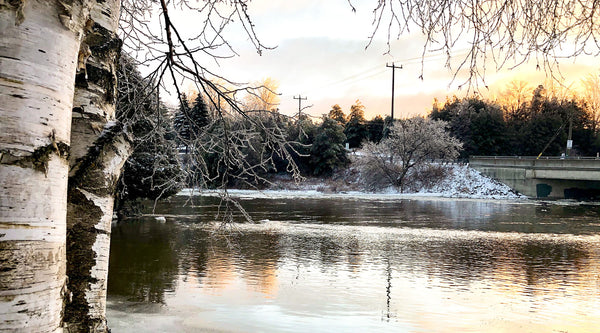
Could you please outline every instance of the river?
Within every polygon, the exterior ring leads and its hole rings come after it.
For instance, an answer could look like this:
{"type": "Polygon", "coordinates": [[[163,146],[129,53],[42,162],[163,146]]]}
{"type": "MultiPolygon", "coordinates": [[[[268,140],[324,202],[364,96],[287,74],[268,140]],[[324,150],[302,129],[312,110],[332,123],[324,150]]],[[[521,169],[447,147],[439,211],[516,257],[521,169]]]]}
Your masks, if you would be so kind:
{"type": "MultiPolygon", "coordinates": [[[[155,214],[166,217],[166,222],[147,216],[123,221],[113,226],[110,257],[107,316],[112,332],[516,332],[594,332],[600,327],[600,205],[490,200],[412,199],[292,198],[259,198],[251,195],[240,199],[256,223],[235,223],[224,226],[214,223],[220,200],[215,197],[197,197],[191,202],[183,195],[158,204],[155,214]]],[[[242,221],[242,214],[234,213],[236,221],[242,221]]]]}

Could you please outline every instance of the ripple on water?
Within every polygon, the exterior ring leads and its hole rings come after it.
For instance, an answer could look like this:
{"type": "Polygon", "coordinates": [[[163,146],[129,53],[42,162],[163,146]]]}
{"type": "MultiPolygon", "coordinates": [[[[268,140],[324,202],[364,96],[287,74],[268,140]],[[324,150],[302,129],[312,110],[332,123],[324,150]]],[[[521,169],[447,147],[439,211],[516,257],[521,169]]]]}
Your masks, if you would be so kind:
{"type": "Polygon", "coordinates": [[[110,291],[112,299],[125,299],[124,304],[109,303],[109,321],[119,321],[115,328],[133,329],[136,321],[147,323],[152,314],[128,310],[127,300],[134,295],[148,295],[160,305],[163,331],[228,330],[238,332],[257,331],[276,332],[321,331],[325,328],[338,332],[373,331],[520,331],[592,331],[600,320],[600,250],[600,238],[593,214],[575,207],[543,207],[549,211],[536,211],[536,205],[505,205],[487,202],[459,203],[434,202],[404,203],[382,202],[380,211],[377,204],[353,201],[353,206],[332,202],[320,212],[318,201],[277,203],[291,209],[272,213],[269,202],[248,200],[254,209],[265,204],[265,210],[257,214],[259,223],[240,223],[223,226],[203,222],[215,220],[209,209],[195,213],[186,210],[186,218],[166,215],[168,223],[142,223],[116,226],[113,235],[110,283],[116,283],[110,291]],[[587,228],[584,233],[572,232],[580,227],[587,228]]]}

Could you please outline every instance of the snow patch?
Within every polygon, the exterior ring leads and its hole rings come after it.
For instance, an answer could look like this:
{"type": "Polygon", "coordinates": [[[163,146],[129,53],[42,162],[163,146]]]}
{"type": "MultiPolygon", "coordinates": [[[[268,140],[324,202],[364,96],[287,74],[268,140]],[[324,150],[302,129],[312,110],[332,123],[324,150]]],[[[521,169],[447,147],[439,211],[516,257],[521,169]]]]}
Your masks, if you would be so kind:
{"type": "MultiPolygon", "coordinates": [[[[454,198],[475,199],[487,199],[494,200],[499,199],[510,200],[527,199],[527,197],[516,193],[506,185],[490,178],[471,168],[466,165],[455,164],[448,166],[448,176],[435,186],[428,188],[422,188],[413,192],[401,192],[395,188],[391,187],[379,192],[370,192],[358,190],[360,184],[348,184],[344,185],[339,182],[333,183],[320,179],[309,179],[305,182],[297,184],[282,178],[274,181],[275,187],[265,190],[241,190],[231,189],[227,191],[231,196],[242,199],[265,198],[275,199],[280,198],[341,198],[355,200],[385,200],[437,198],[442,199],[454,198]]],[[[184,189],[177,195],[194,195],[221,196],[223,191],[215,190],[184,189]]]]}
{"type": "Polygon", "coordinates": [[[478,171],[468,167],[468,165],[455,165],[449,165],[449,176],[434,186],[428,189],[422,189],[416,192],[420,194],[436,195],[453,198],[478,198],[501,199],[523,199],[527,197],[519,194],[506,185],[488,177],[482,174],[478,171]]]}

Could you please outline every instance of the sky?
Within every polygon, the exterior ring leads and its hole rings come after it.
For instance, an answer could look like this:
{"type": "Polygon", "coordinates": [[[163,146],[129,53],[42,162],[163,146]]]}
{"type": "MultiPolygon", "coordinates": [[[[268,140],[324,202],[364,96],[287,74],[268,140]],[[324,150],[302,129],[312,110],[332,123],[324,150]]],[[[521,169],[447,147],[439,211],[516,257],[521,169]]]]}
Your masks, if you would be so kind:
{"type": "MultiPolygon", "coordinates": [[[[380,32],[368,48],[369,38],[373,31],[372,1],[352,2],[358,11],[354,13],[346,0],[301,0],[287,1],[255,0],[249,3],[249,11],[258,36],[264,45],[275,48],[258,55],[243,31],[232,29],[227,36],[238,56],[208,65],[212,70],[233,81],[251,83],[269,77],[279,81],[280,104],[279,109],[282,114],[292,115],[298,113],[298,102],[293,96],[307,97],[302,106],[312,106],[304,111],[316,117],[328,113],[332,105],[339,104],[346,115],[358,99],[365,107],[365,113],[368,119],[376,115],[388,116],[390,112],[392,76],[392,69],[385,66],[393,63],[404,67],[395,71],[395,117],[402,118],[429,113],[435,97],[441,101],[455,94],[462,96],[466,91],[456,91],[460,80],[452,83],[452,72],[444,67],[445,55],[433,52],[426,54],[423,69],[423,79],[420,79],[422,47],[425,40],[420,33],[412,33],[397,40],[393,35],[389,55],[386,43],[387,36],[380,32]]],[[[524,65],[514,70],[504,70],[498,73],[492,72],[486,78],[493,94],[514,79],[528,81],[534,88],[545,80],[544,72],[536,71],[534,65],[524,65]]],[[[562,71],[577,80],[595,68],[590,60],[578,59],[561,64],[562,71]]]]}

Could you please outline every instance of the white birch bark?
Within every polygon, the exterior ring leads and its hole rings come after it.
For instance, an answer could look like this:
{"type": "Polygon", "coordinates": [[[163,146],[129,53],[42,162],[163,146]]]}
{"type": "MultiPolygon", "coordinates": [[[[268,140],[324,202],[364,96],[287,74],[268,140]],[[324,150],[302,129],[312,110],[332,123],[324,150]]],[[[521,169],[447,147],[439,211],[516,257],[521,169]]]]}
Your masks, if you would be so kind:
{"type": "Polygon", "coordinates": [[[69,148],[74,81],[82,29],[87,16],[88,1],[63,1],[67,6],[57,1],[40,0],[12,1],[0,0],[0,266],[0,331],[47,332],[61,332],[66,263],[65,248],[68,166],[66,159],[69,148]]]}
{"type": "Polygon", "coordinates": [[[82,44],[80,55],[90,56],[80,66],[77,76],[73,108],[68,210],[67,221],[67,274],[69,278],[69,290],[73,296],[72,301],[66,304],[65,315],[65,326],[69,332],[107,332],[106,313],[106,299],[111,222],[113,214],[114,191],[124,163],[131,153],[131,142],[119,124],[115,124],[117,58],[120,51],[121,43],[116,34],[120,4],[120,0],[107,0],[99,4],[91,13],[87,31],[82,44]]]}
{"type": "Polygon", "coordinates": [[[69,291],[73,293],[72,302],[67,304],[65,314],[65,324],[69,332],[107,332],[106,313],[106,299],[110,235],[114,198],[114,190],[124,164],[132,150],[130,139],[125,136],[119,125],[115,124],[112,128],[108,125],[96,144],[100,151],[98,155],[86,156],[81,162],[81,167],[77,173],[70,177],[68,212],[68,259],[69,291]]]}

